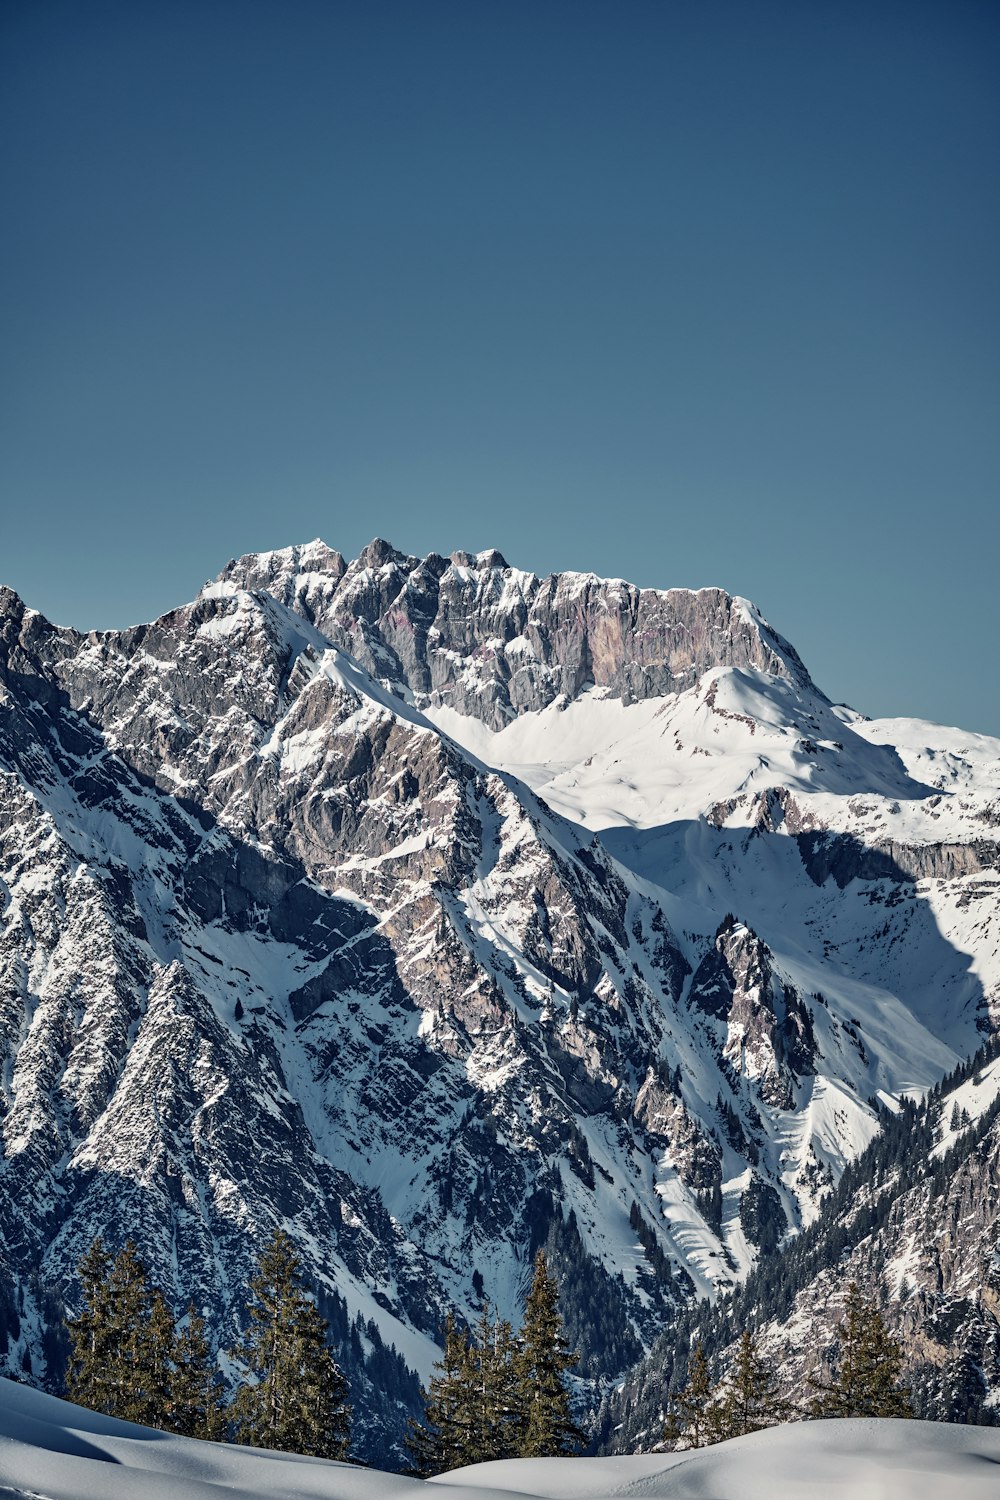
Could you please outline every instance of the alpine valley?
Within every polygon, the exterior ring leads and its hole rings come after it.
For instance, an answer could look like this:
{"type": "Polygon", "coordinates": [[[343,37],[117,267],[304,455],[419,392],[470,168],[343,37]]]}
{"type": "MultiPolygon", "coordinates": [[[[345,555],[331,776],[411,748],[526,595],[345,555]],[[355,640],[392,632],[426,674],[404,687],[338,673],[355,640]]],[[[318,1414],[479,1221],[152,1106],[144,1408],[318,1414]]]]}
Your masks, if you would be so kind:
{"type": "Polygon", "coordinates": [[[351,564],[319,542],[233,561],[191,604],[135,629],[85,634],[55,626],[0,588],[0,1365],[33,1384],[59,1390],[65,1359],[64,1311],[77,1307],[76,1265],[96,1234],[115,1247],[128,1235],[178,1309],[193,1295],[222,1350],[235,1342],[243,1290],[260,1247],[277,1224],[291,1235],[330,1320],[355,1403],[356,1453],[390,1467],[449,1306],[472,1322],[484,1297],[516,1322],[536,1247],[550,1249],[589,1401],[604,1399],[605,1440],[640,1443],[673,1335],[704,1297],[723,1310],[752,1295],[756,1315],[806,1356],[826,1341],[847,1279],[878,1295],[916,1360],[922,1414],[990,1422],[1000,1390],[996,1032],[1000,1031],[1000,741],[912,720],[870,720],[825,698],[794,650],[748,602],[715,589],[656,591],[573,572],[541,579],[490,553],[410,558],[375,540],[351,564]],[[625,1377],[631,1408],[606,1396],[625,1377]]]}

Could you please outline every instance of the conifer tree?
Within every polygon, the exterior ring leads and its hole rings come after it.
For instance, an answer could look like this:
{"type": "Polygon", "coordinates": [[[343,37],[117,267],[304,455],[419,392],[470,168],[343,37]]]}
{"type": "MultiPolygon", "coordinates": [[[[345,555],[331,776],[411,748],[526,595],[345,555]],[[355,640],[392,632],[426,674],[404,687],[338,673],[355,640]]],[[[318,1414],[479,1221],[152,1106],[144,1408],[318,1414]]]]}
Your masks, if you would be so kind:
{"type": "Polygon", "coordinates": [[[516,1354],[510,1323],[498,1317],[491,1319],[489,1301],[484,1299],[478,1324],[468,1348],[468,1378],[471,1384],[468,1441],[466,1462],[483,1462],[516,1456],[520,1450],[523,1433],[516,1354]]]}
{"type": "Polygon", "coordinates": [[[524,1436],[524,1413],[521,1400],[520,1349],[509,1321],[496,1316],[493,1327],[494,1391],[494,1406],[496,1429],[493,1439],[494,1456],[503,1459],[518,1456],[522,1451],[524,1436]]]}
{"type": "Polygon", "coordinates": [[[66,1324],[70,1342],[70,1353],[66,1376],[67,1394],[72,1401],[96,1411],[110,1412],[110,1363],[116,1347],[116,1336],[108,1283],[112,1258],[98,1235],[93,1241],[77,1267],[81,1285],[82,1307],[78,1317],[68,1319],[66,1324]]]}
{"type": "Polygon", "coordinates": [[[305,1297],[299,1307],[296,1320],[294,1354],[300,1376],[294,1390],[294,1403],[298,1411],[298,1423],[306,1439],[297,1451],[331,1459],[345,1459],[350,1448],[350,1425],[352,1409],[349,1403],[347,1381],[337,1365],[328,1344],[329,1326],[310,1297],[305,1297]]]}
{"type": "Polygon", "coordinates": [[[745,1329],[741,1336],[727,1385],[710,1407],[707,1423],[711,1441],[720,1441],[766,1428],[788,1419],[794,1413],[795,1407],[778,1395],[776,1372],[760,1355],[756,1334],[745,1329]]]}
{"type": "Polygon", "coordinates": [[[223,1406],[216,1367],[210,1356],[210,1347],[206,1337],[204,1320],[190,1303],[185,1314],[184,1325],[176,1336],[173,1353],[173,1365],[168,1394],[171,1430],[187,1436],[211,1440],[220,1439],[223,1429],[223,1406]]]}
{"type": "Polygon", "coordinates": [[[108,1293],[116,1336],[108,1371],[112,1415],[148,1426],[165,1426],[168,1418],[166,1402],[174,1334],[173,1317],[161,1293],[150,1288],[146,1267],[140,1258],[134,1241],[130,1237],[112,1261],[108,1281],[108,1293]]]}
{"type": "Polygon", "coordinates": [[[72,1350],[66,1376],[67,1392],[78,1403],[123,1419],[195,1437],[221,1437],[223,1421],[218,1377],[205,1334],[204,1320],[189,1306],[184,1329],[178,1334],[172,1312],[160,1288],[150,1288],[145,1267],[130,1239],[113,1258],[97,1237],[78,1266],[84,1303],[79,1317],[66,1321],[72,1350]]]}
{"type": "Polygon", "coordinates": [[[169,1425],[168,1392],[174,1334],[172,1314],[161,1293],[149,1288],[146,1269],[131,1238],[112,1259],[97,1237],[78,1266],[84,1305],[78,1318],[66,1320],[72,1348],[65,1382],[71,1399],[112,1416],[146,1425],[169,1425]]]}
{"type": "Polygon", "coordinates": [[[470,1346],[467,1332],[460,1328],[455,1314],[449,1310],[443,1328],[444,1352],[435,1365],[428,1387],[422,1392],[425,1409],[422,1423],[411,1420],[406,1445],[412,1459],[411,1472],[423,1478],[461,1467],[470,1461],[470,1346]]]}
{"type": "Polygon", "coordinates": [[[689,1357],[686,1386],[671,1398],[663,1435],[664,1441],[676,1447],[683,1443],[686,1448],[699,1448],[712,1441],[714,1396],[708,1362],[701,1342],[696,1342],[692,1347],[689,1357]]]}
{"type": "Polygon", "coordinates": [[[848,1287],[844,1318],[837,1326],[840,1347],[835,1377],[829,1384],[812,1377],[809,1384],[818,1393],[811,1406],[812,1414],[819,1417],[913,1417],[910,1392],[900,1384],[903,1359],[901,1347],[891,1336],[875,1303],[865,1300],[855,1282],[848,1287]]]}
{"type": "Polygon", "coordinates": [[[565,1382],[565,1373],[576,1364],[576,1355],[569,1350],[558,1305],[558,1288],[549,1271],[544,1251],[539,1250],[536,1256],[532,1282],[526,1303],[519,1359],[520,1410],[523,1427],[520,1452],[525,1457],[558,1456],[571,1453],[583,1444],[584,1436],[572,1416],[569,1391],[565,1382]]]}
{"type": "Polygon", "coordinates": [[[253,1446],[334,1459],[346,1457],[350,1416],[346,1383],[326,1342],[327,1326],[302,1282],[300,1262],[288,1235],[276,1229],[251,1280],[248,1325],[241,1346],[232,1352],[233,1361],[247,1371],[250,1380],[239,1388],[230,1410],[240,1442],[253,1446]]]}
{"type": "Polygon", "coordinates": [[[130,1237],[114,1257],[108,1274],[107,1297],[115,1335],[107,1366],[108,1410],[110,1415],[137,1422],[149,1422],[151,1414],[151,1405],[147,1393],[147,1346],[152,1305],[145,1267],[138,1255],[135,1243],[130,1237]]]}
{"type": "Polygon", "coordinates": [[[146,1318],[145,1329],[137,1329],[133,1344],[133,1360],[137,1376],[131,1400],[134,1419],[144,1425],[176,1430],[172,1401],[176,1332],[174,1316],[159,1288],[146,1291],[143,1273],[140,1308],[140,1315],[146,1318]]]}

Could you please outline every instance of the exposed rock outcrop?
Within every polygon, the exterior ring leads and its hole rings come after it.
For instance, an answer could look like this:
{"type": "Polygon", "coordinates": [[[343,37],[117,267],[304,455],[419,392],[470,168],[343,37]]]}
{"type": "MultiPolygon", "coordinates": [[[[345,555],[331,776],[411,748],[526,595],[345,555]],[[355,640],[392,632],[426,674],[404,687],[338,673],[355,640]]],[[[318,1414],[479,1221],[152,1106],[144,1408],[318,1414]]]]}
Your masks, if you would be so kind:
{"type": "Polygon", "coordinates": [[[749,604],[718,589],[641,590],[625,582],[572,572],[542,578],[510,567],[498,552],[409,557],[376,539],[349,565],[322,543],[232,561],[220,576],[219,585],[266,591],[305,616],[332,641],[351,653],[376,677],[408,690],[420,701],[446,704],[499,730],[518,713],[541,709],[561,695],[573,697],[586,685],[602,687],[627,703],[692,688],[706,669],[720,665],[748,666],[808,683],[808,675],[798,655],[749,604]]]}

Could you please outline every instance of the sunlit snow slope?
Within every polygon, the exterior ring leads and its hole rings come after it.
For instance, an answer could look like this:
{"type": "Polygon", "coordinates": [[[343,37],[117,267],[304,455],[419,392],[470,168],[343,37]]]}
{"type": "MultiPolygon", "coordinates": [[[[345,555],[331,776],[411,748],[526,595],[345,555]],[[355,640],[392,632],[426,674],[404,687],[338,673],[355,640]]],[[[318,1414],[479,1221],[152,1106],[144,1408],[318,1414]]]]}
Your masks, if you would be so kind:
{"type": "Polygon", "coordinates": [[[884,1421],[821,1422],[776,1429],[692,1453],[629,1458],[520,1460],[482,1465],[423,1482],[372,1469],[186,1439],[107,1418],[0,1379],[0,1494],[7,1500],[214,1500],[399,1500],[443,1493],[455,1500],[488,1500],[488,1496],[537,1496],[544,1500],[604,1500],[642,1493],[656,1500],[711,1495],[720,1500],[794,1500],[821,1493],[832,1499],[876,1495],[883,1500],[937,1500],[944,1489],[957,1500],[993,1500],[1000,1455],[1000,1435],[993,1429],[884,1421]]]}

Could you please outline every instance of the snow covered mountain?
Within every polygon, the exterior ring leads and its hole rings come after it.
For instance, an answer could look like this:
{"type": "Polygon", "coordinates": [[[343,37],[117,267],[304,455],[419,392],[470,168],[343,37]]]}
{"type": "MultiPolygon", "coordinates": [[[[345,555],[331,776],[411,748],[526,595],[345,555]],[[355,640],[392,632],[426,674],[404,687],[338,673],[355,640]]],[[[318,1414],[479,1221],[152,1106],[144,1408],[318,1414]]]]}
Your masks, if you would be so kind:
{"type": "Polygon", "coordinates": [[[576,573],[543,579],[509,568],[498,553],[413,559],[375,541],[350,565],[320,542],[234,561],[192,604],[133,630],[84,634],[56,627],[0,589],[0,1337],[9,1367],[57,1381],[61,1304],[74,1299],[73,1267],[96,1232],[113,1244],[132,1231],[159,1282],[179,1301],[194,1294],[223,1344],[232,1338],[254,1249],[278,1222],[295,1238],[339,1335],[374,1452],[391,1440],[385,1371],[428,1371],[444,1306],[472,1314],[483,1293],[516,1318],[532,1248],[546,1240],[567,1273],[566,1312],[590,1376],[618,1374],[690,1295],[732,1287],[760,1253],[812,1221],[826,1191],[878,1129],[878,1106],[927,1089],[997,1027],[1000,1010],[1000,742],[910,721],[868,721],[824,698],[795,652],[748,603],[717,590],[645,590],[576,573]]]}

